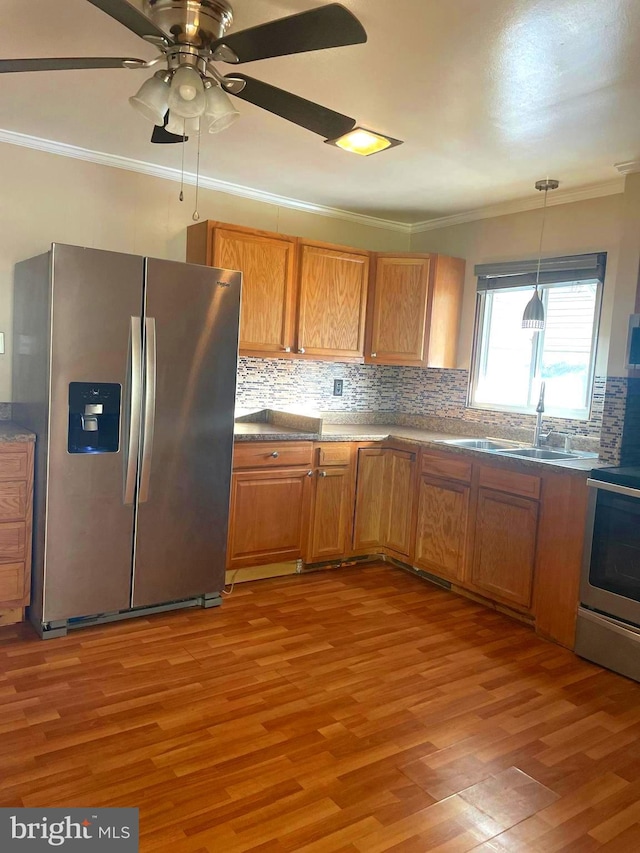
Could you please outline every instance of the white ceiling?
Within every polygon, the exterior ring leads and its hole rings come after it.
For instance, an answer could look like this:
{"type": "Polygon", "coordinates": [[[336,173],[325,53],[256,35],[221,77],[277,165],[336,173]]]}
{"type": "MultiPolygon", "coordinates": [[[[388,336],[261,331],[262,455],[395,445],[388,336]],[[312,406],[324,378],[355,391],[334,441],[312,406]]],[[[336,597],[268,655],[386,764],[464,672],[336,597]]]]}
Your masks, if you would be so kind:
{"type": "MultiPolygon", "coordinates": [[[[356,157],[324,144],[321,138],[242,101],[235,101],[243,117],[225,133],[203,138],[202,171],[206,176],[313,203],[404,222],[414,222],[534,195],[533,182],[546,175],[560,179],[563,190],[616,178],[613,163],[637,159],[640,154],[640,3],[636,0],[341,0],[361,20],[369,36],[368,44],[245,64],[242,71],[354,117],[365,126],[405,140],[405,145],[370,158],[356,157]]],[[[166,166],[180,167],[180,146],[151,146],[149,140],[151,128],[126,102],[150,72],[119,70],[4,74],[0,80],[0,128],[166,166]]],[[[0,57],[100,55],[152,58],[156,51],[84,0],[3,0],[0,57]]],[[[235,30],[322,5],[321,0],[234,0],[235,30]]],[[[196,146],[189,144],[187,168],[194,170],[196,146]]]]}

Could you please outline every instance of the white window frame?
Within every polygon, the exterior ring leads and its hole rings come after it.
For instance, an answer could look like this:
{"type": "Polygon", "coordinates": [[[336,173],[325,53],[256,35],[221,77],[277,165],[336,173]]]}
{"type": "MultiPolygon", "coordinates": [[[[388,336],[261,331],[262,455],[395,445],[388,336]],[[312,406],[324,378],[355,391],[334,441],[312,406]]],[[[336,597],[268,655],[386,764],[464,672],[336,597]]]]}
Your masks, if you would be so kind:
{"type": "MultiPolygon", "coordinates": [[[[537,399],[535,392],[535,381],[540,371],[545,331],[532,334],[532,353],[529,386],[529,404],[525,406],[512,406],[474,401],[475,391],[486,360],[489,340],[485,332],[487,313],[485,309],[487,299],[496,291],[490,290],[477,293],[472,362],[466,407],[477,410],[494,411],[509,413],[535,414],[537,399]]],[[[565,287],[577,284],[597,284],[588,379],[588,399],[584,408],[576,409],[567,409],[550,406],[545,407],[547,416],[579,420],[589,420],[591,416],[597,349],[602,303],[603,282],[597,279],[589,278],[570,282],[546,283],[540,286],[540,294],[546,313],[548,302],[548,291],[554,287],[565,287]]],[[[533,291],[530,285],[521,288],[508,287],[502,291],[533,291]]]]}

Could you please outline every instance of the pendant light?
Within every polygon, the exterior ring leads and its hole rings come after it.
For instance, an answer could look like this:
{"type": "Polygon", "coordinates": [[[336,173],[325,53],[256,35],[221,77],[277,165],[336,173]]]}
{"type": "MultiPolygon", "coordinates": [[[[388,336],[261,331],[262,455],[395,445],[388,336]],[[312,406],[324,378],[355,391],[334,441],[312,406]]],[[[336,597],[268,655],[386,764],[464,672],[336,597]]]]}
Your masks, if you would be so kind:
{"type": "Polygon", "coordinates": [[[545,316],[544,307],[539,294],[539,284],[546,213],[548,191],[557,189],[560,181],[553,179],[538,180],[535,184],[535,188],[540,191],[544,191],[544,200],[539,248],[535,287],[534,294],[526,307],[523,315],[522,324],[522,329],[532,329],[538,331],[544,330],[545,326],[545,316]]]}

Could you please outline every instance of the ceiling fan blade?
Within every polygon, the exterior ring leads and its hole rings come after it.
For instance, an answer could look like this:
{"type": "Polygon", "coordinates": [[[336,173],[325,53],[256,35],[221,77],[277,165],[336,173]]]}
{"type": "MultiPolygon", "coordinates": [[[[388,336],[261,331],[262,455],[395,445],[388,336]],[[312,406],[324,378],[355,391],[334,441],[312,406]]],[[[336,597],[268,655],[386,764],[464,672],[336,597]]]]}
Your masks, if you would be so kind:
{"type": "Polygon", "coordinates": [[[164,126],[155,126],[151,138],[151,143],[156,144],[174,144],[188,141],[189,137],[171,133],[166,130],[166,126],[168,122],[169,114],[167,111],[164,118],[164,126]]]}
{"type": "Polygon", "coordinates": [[[168,36],[148,18],[134,6],[126,0],[88,0],[91,4],[100,9],[137,35],[154,43],[157,42],[172,43],[172,39],[168,36]]]}
{"type": "Polygon", "coordinates": [[[232,63],[237,60],[223,48],[230,49],[240,63],[279,56],[367,42],[366,32],[356,17],[341,5],[334,3],[280,19],[226,36],[213,43],[211,48],[215,58],[232,63]]]}
{"type": "Polygon", "coordinates": [[[10,59],[0,60],[0,73],[85,69],[126,68],[128,63],[138,64],[143,68],[146,64],[145,60],[125,58],[110,58],[102,57],[98,58],[80,57],[78,58],[47,58],[25,59],[10,59]]]}
{"type": "Polygon", "coordinates": [[[239,92],[228,91],[238,97],[326,138],[337,138],[352,129],[356,124],[356,120],[286,91],[242,74],[232,74],[222,79],[230,82],[236,80],[244,81],[245,85],[239,92]]]}

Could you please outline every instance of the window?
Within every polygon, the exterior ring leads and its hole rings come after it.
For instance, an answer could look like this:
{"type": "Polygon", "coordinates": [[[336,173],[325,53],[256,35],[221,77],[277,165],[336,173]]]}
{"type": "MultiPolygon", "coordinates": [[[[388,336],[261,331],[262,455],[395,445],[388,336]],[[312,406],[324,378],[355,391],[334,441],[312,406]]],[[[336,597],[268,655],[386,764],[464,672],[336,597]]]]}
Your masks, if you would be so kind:
{"type": "Polygon", "coordinates": [[[473,407],[522,412],[534,412],[542,379],[546,384],[546,412],[558,416],[587,419],[590,412],[598,325],[604,269],[604,255],[546,260],[540,278],[540,294],[545,310],[545,330],[539,332],[521,327],[523,311],[532,295],[532,262],[475,268],[484,272],[479,275],[475,342],[469,404],[473,407]],[[567,261],[574,261],[577,270],[568,266],[567,261]],[[591,264],[575,262],[591,258],[591,264]],[[553,272],[554,261],[561,268],[553,272]],[[572,280],[565,279],[572,272],[572,280]]]}

